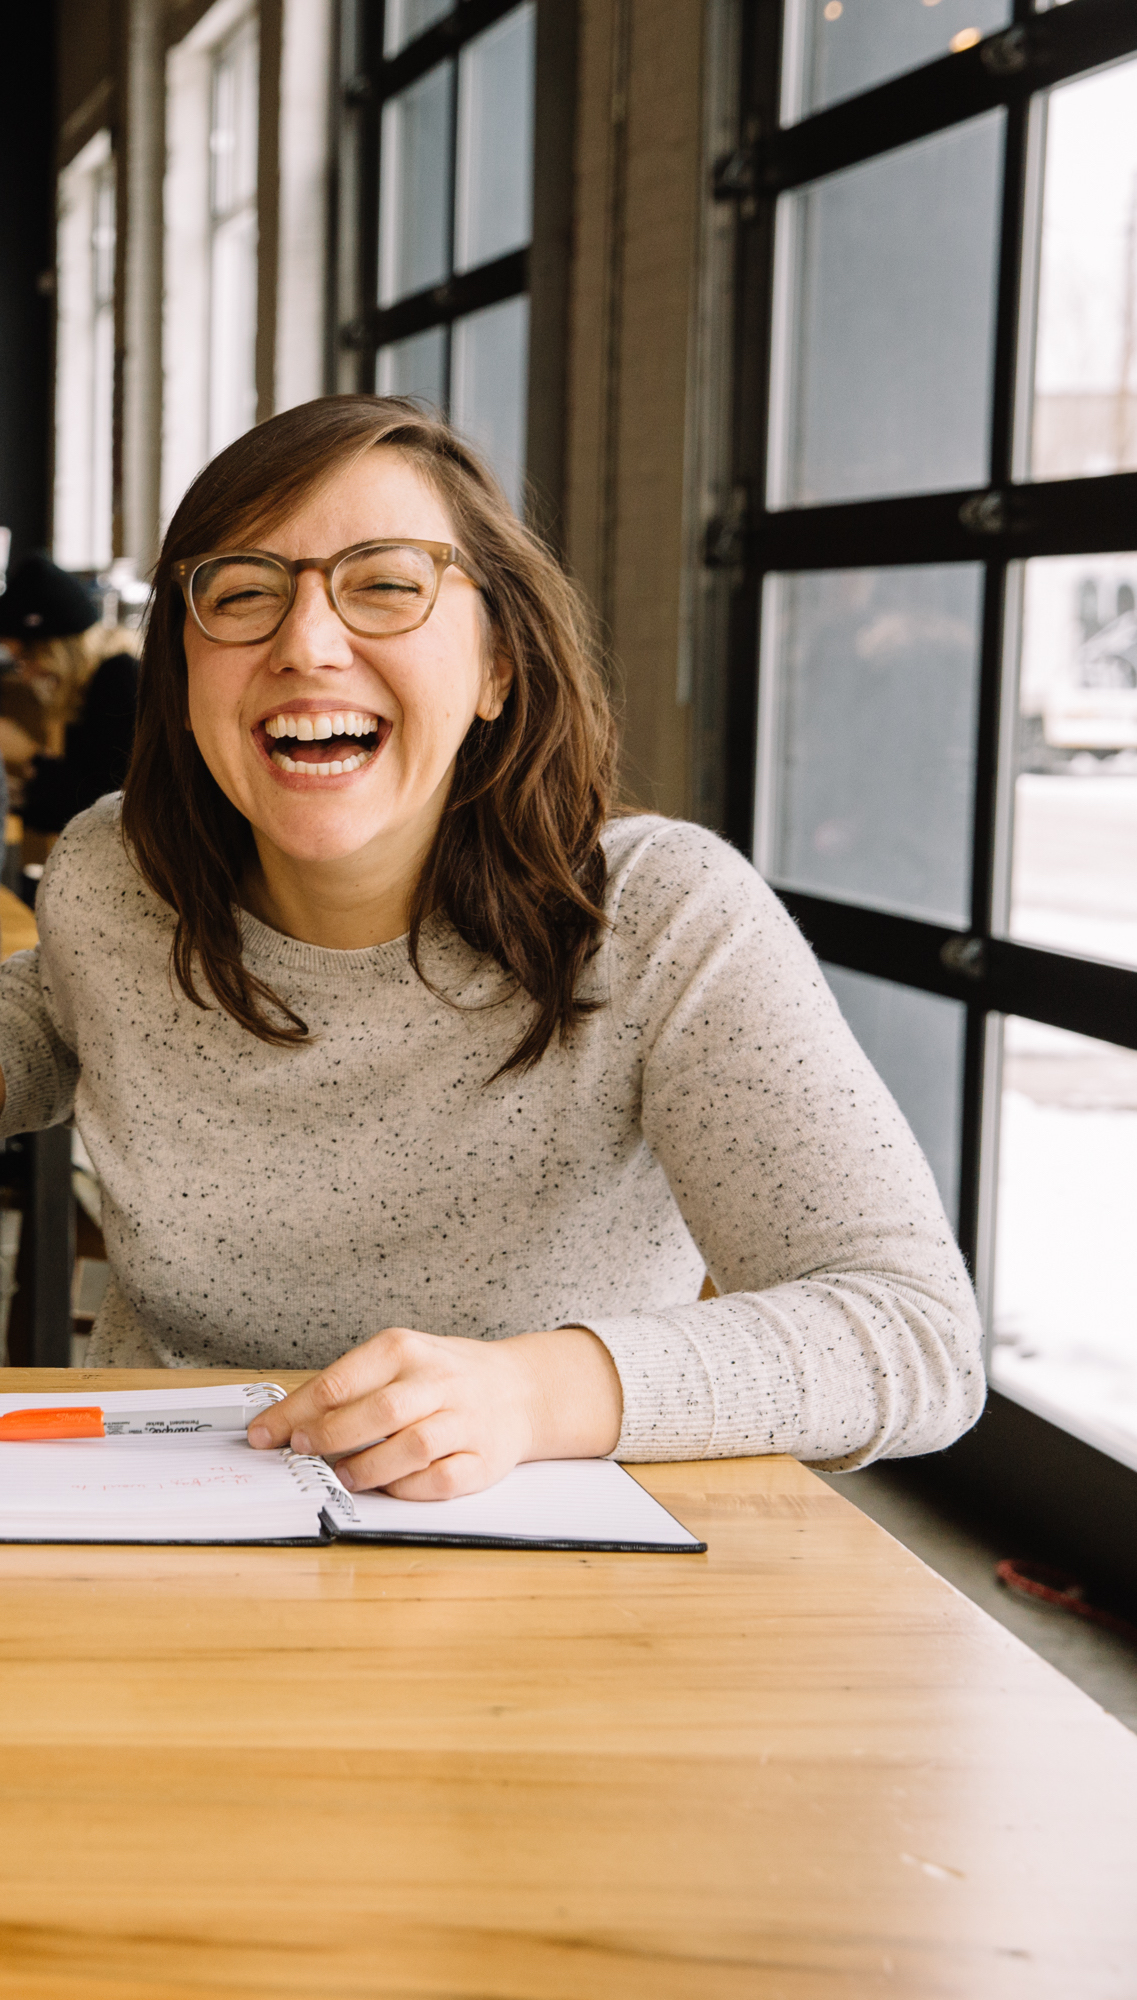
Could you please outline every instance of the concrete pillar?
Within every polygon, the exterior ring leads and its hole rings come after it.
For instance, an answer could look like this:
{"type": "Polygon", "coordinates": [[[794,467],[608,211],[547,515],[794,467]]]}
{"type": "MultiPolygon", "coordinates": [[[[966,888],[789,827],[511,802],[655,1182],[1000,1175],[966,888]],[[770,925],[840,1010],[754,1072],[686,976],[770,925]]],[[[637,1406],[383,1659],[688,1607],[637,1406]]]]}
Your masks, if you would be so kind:
{"type": "Polygon", "coordinates": [[[156,558],[159,532],[159,484],[161,453],[161,317],[163,264],[162,207],[164,160],[165,49],[161,0],[128,0],[124,12],[124,47],[121,73],[125,82],[119,173],[119,315],[118,368],[119,449],[117,455],[115,552],[135,561],[144,575],[156,558]]]}
{"type": "Polygon", "coordinates": [[[687,404],[701,183],[703,0],[583,0],[580,54],[568,451],[568,554],[605,621],[624,718],[624,777],[628,795],[648,807],[682,815],[691,811],[691,711],[684,667],[687,615],[684,589],[687,404]]]}

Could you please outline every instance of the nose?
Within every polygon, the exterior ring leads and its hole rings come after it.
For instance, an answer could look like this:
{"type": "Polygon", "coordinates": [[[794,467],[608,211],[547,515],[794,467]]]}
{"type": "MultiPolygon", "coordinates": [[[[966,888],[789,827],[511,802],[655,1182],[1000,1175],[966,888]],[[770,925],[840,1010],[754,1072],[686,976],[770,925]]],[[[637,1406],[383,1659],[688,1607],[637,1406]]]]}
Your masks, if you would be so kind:
{"type": "Polygon", "coordinates": [[[297,580],[296,596],[287,617],[273,641],[270,664],[277,671],[309,671],[320,668],[352,666],[354,657],[350,635],[329,600],[322,574],[315,570],[302,570],[297,580]]]}

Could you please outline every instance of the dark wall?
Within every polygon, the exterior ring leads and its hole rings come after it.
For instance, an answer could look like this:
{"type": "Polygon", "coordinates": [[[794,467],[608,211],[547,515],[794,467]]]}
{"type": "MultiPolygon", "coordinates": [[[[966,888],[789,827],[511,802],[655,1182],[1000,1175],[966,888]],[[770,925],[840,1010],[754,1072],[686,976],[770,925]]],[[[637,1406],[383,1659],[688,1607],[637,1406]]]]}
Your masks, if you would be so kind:
{"type": "Polygon", "coordinates": [[[12,529],[12,562],[46,542],[48,530],[48,484],[53,316],[53,204],[54,10],[41,0],[39,5],[5,4],[0,13],[0,523],[12,529]]]}

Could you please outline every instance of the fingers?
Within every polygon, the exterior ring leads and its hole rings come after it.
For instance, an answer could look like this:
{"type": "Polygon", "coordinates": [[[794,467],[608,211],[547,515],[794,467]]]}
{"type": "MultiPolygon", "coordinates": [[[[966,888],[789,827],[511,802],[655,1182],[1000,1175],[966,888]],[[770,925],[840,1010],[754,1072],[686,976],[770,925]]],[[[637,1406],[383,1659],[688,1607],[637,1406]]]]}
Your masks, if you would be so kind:
{"type": "Polygon", "coordinates": [[[260,1449],[292,1445],[296,1451],[332,1458],[347,1489],[363,1492],[380,1489],[402,1498],[439,1499],[480,1490],[530,1453],[533,1433],[525,1399],[526,1372],[509,1352],[516,1343],[479,1343],[392,1327],[349,1352],[288,1397],[259,1415],[247,1430],[250,1443],[260,1449]]]}
{"type": "Polygon", "coordinates": [[[495,1483],[502,1474],[491,1469],[479,1454],[471,1452],[459,1452],[436,1461],[428,1468],[396,1481],[385,1489],[393,1498],[421,1501],[437,1501],[478,1492],[495,1483]]]}
{"type": "Polygon", "coordinates": [[[391,1426],[380,1424],[369,1431],[337,1422],[337,1442],[324,1442],[325,1427],[333,1411],[339,1416],[347,1406],[375,1394],[395,1379],[405,1362],[407,1342],[415,1338],[410,1330],[392,1327],[338,1358],[330,1367],[284,1399],[259,1414],[247,1431],[249,1443],[258,1449],[277,1448],[290,1442],[299,1432],[312,1442],[298,1447],[323,1452],[347,1449],[383,1434],[391,1426]]]}
{"type": "Polygon", "coordinates": [[[455,1411],[438,1411],[410,1424],[371,1448],[336,1462],[335,1473],[351,1491],[390,1489],[393,1482],[423,1474],[440,1461],[447,1462],[463,1441],[460,1421],[455,1411]]]}

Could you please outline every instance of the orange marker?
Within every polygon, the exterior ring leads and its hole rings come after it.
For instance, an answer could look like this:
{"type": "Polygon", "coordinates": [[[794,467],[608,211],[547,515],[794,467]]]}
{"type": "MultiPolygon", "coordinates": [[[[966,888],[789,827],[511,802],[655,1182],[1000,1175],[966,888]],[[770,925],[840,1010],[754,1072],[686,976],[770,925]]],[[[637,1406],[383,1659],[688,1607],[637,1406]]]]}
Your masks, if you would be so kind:
{"type": "Polygon", "coordinates": [[[41,1441],[80,1438],[101,1438],[105,1435],[102,1409],[92,1406],[36,1408],[13,1411],[0,1415],[0,1442],[17,1441],[41,1441]]]}
{"type": "Polygon", "coordinates": [[[104,1411],[100,1406],[43,1407],[14,1410],[0,1415],[0,1443],[131,1436],[179,1436],[207,1433],[242,1431],[271,1403],[251,1404],[236,1401],[222,1406],[170,1406],[149,1409],[118,1406],[104,1411]]]}

